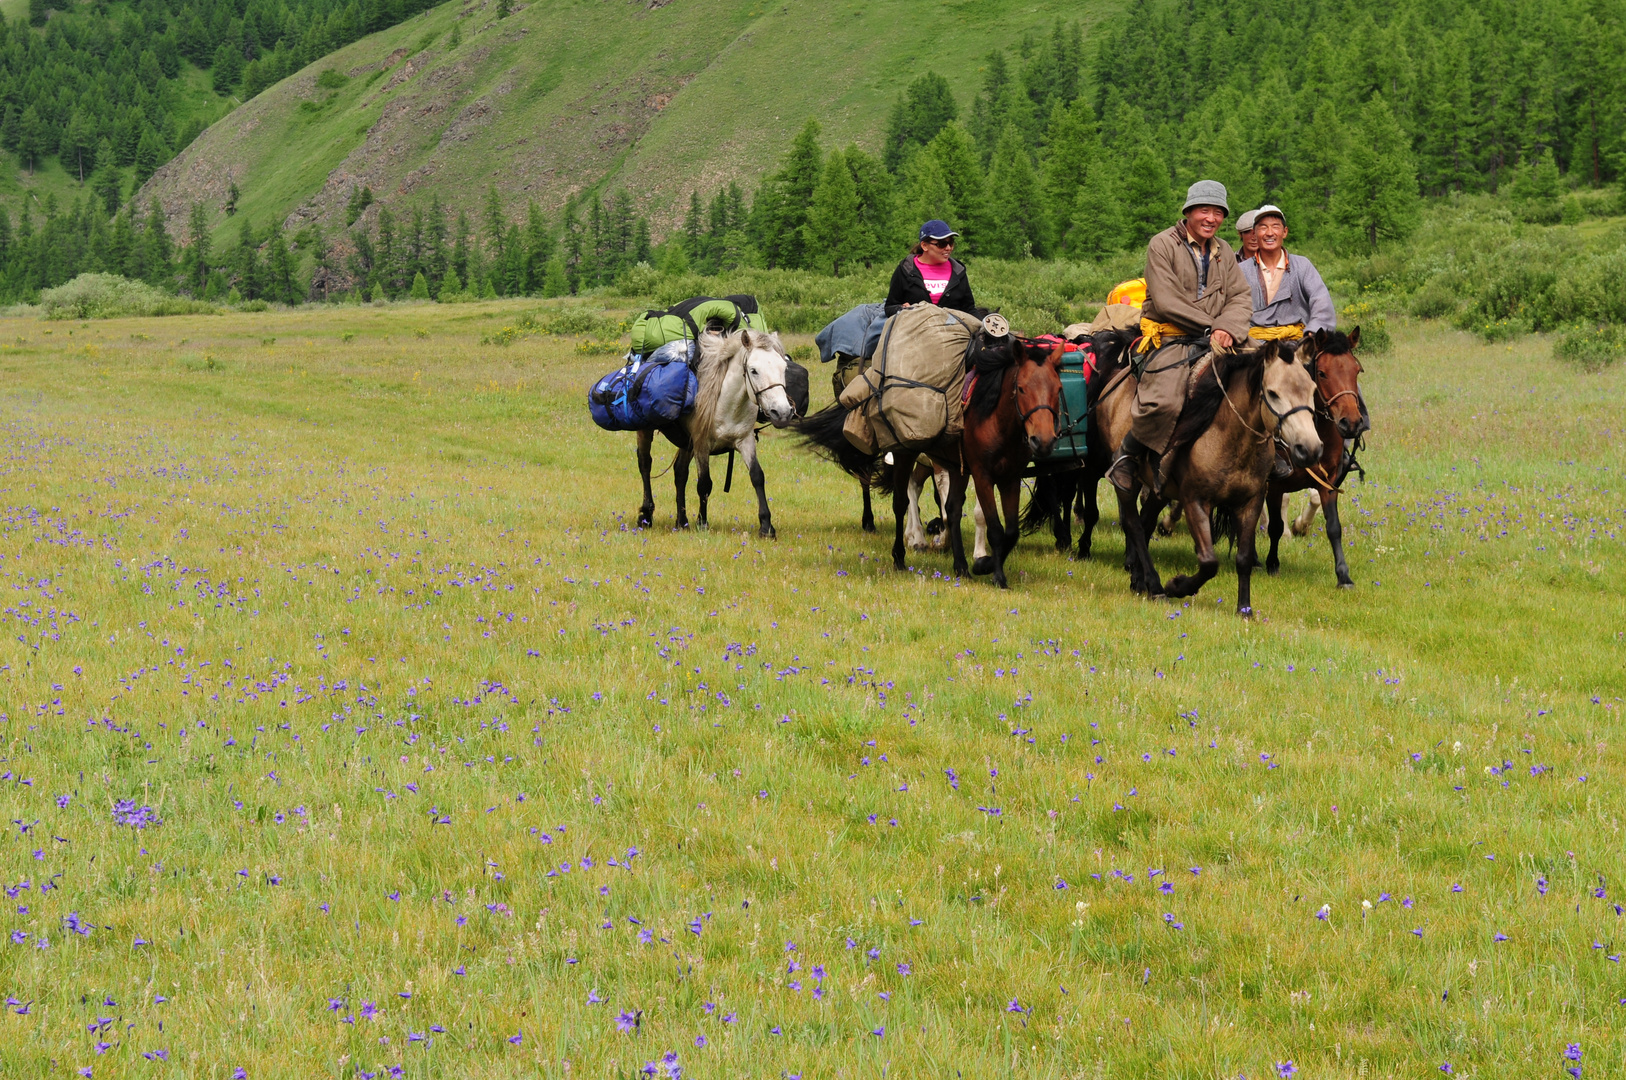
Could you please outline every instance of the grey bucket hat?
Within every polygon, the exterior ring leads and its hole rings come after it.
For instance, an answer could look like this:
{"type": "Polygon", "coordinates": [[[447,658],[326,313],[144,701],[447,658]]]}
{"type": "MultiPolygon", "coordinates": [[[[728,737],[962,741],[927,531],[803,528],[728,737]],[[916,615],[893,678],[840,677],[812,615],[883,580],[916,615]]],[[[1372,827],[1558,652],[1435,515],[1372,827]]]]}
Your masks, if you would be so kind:
{"type": "Polygon", "coordinates": [[[1218,207],[1228,213],[1229,211],[1226,189],[1222,183],[1212,180],[1199,180],[1188,188],[1187,198],[1182,208],[1182,213],[1196,206],[1209,205],[1218,207]]]}

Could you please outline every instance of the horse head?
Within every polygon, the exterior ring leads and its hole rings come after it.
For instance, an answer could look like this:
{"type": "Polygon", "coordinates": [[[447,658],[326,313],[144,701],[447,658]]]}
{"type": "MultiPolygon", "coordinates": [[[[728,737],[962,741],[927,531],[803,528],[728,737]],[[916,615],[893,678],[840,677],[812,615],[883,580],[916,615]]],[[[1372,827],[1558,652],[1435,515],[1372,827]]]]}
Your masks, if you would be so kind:
{"type": "Polygon", "coordinates": [[[776,427],[781,427],[795,419],[797,410],[789,397],[785,384],[788,357],[777,333],[745,329],[740,331],[745,378],[762,414],[766,415],[776,427]]]}
{"type": "Polygon", "coordinates": [[[1344,440],[1354,440],[1371,427],[1362,406],[1357,377],[1364,369],[1354,354],[1360,340],[1360,330],[1357,326],[1347,335],[1338,331],[1316,330],[1309,344],[1314,353],[1308,361],[1309,371],[1315,382],[1320,405],[1336,424],[1344,440]]]}
{"type": "Polygon", "coordinates": [[[1052,346],[1016,338],[1013,334],[1015,398],[1024,428],[1030,453],[1037,459],[1049,454],[1057,437],[1057,422],[1061,391],[1060,362],[1065,347],[1059,344],[1052,346]]]}
{"type": "Polygon", "coordinates": [[[1270,342],[1265,348],[1262,387],[1262,419],[1267,429],[1274,429],[1276,438],[1287,450],[1294,466],[1309,467],[1321,457],[1323,446],[1315,425],[1315,382],[1306,368],[1297,362],[1291,353],[1280,348],[1277,342],[1270,342]]]}

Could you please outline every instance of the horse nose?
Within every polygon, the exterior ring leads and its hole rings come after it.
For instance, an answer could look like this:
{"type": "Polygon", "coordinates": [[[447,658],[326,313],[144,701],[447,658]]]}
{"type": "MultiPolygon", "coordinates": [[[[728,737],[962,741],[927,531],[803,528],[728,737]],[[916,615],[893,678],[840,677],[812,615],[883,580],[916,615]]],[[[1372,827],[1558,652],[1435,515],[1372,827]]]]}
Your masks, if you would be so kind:
{"type": "Polygon", "coordinates": [[[1301,441],[1294,442],[1292,447],[1294,462],[1297,466],[1307,468],[1314,464],[1320,458],[1322,451],[1322,446],[1319,440],[1301,441]]]}
{"type": "Polygon", "coordinates": [[[1053,445],[1054,439],[1044,439],[1038,436],[1029,435],[1027,440],[1030,453],[1034,458],[1044,457],[1049,453],[1053,445]]]}
{"type": "Polygon", "coordinates": [[[1345,417],[1340,417],[1337,422],[1340,433],[1345,440],[1355,439],[1361,432],[1361,425],[1359,419],[1353,419],[1345,417]]]}

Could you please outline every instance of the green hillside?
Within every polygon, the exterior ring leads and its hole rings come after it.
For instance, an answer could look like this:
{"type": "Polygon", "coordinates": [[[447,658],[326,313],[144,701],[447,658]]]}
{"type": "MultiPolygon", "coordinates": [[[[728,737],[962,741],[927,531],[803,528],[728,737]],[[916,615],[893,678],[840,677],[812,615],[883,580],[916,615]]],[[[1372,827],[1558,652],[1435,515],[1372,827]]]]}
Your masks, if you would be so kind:
{"type": "Polygon", "coordinates": [[[944,74],[964,102],[980,85],[980,58],[1001,44],[1014,48],[1026,31],[1046,31],[1061,17],[1091,25],[1115,5],[963,0],[776,5],[742,0],[672,0],[668,3],[534,2],[499,19],[496,0],[448,3],[347,46],[277,84],[215,124],[147,183],[139,199],[158,197],[176,223],[200,200],[224,234],[226,193],[234,182],[241,192],[237,207],[259,226],[284,218],[291,229],[313,220],[341,222],[352,187],[366,185],[387,205],[439,198],[474,215],[491,183],[510,199],[534,199],[550,211],[576,191],[600,185],[625,186],[661,233],[676,220],[694,188],[709,192],[732,178],[752,183],[776,166],[779,154],[808,116],[818,117],[830,142],[878,148],[888,108],[910,79],[928,69],[944,74]]]}

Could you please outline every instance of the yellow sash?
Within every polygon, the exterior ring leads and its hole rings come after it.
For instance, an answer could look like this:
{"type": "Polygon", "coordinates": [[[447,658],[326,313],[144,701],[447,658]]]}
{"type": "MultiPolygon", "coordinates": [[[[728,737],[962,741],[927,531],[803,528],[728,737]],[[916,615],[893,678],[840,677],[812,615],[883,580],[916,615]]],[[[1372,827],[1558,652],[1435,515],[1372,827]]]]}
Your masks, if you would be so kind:
{"type": "Polygon", "coordinates": [[[1169,323],[1162,323],[1143,317],[1140,323],[1141,339],[1136,351],[1141,354],[1153,351],[1160,347],[1162,340],[1165,336],[1181,336],[1186,334],[1186,330],[1178,325],[1169,323]]]}
{"type": "Polygon", "coordinates": [[[1252,326],[1249,331],[1249,337],[1260,341],[1298,341],[1304,337],[1304,323],[1295,323],[1278,326],[1252,326]]]}

